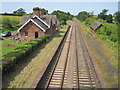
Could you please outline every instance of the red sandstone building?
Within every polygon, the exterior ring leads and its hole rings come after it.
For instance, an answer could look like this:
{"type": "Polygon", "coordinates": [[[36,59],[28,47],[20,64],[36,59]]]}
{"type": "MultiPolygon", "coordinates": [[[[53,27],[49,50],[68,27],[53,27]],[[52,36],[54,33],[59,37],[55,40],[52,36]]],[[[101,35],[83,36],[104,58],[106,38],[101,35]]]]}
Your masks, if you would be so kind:
{"type": "Polygon", "coordinates": [[[25,15],[22,17],[22,21],[20,23],[21,27],[18,29],[19,35],[21,41],[29,41],[44,35],[49,34],[53,34],[55,32],[56,28],[57,20],[56,15],[48,15],[48,11],[46,9],[46,15],[42,15],[42,9],[41,9],[37,7],[38,8],[33,8],[33,15],[25,15]]]}

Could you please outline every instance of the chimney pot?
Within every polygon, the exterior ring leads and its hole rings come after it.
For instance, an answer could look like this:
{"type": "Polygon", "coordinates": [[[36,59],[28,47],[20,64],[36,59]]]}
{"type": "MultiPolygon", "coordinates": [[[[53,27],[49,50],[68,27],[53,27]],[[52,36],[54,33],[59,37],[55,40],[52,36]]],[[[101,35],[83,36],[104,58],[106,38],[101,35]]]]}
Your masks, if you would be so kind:
{"type": "Polygon", "coordinates": [[[40,7],[40,15],[42,15],[42,9],[40,7]]]}
{"type": "Polygon", "coordinates": [[[46,10],[46,14],[48,15],[48,10],[46,10]]]}
{"type": "Polygon", "coordinates": [[[33,7],[33,13],[34,15],[38,15],[39,16],[40,15],[39,11],[40,13],[40,8],[39,7],[35,7],[34,9],[33,7]]]}

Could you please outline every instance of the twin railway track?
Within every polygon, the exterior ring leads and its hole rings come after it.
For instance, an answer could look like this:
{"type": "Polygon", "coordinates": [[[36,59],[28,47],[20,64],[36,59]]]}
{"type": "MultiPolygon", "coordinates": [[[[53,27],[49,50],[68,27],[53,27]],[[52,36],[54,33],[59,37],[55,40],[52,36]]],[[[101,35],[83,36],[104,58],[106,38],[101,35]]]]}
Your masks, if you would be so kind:
{"type": "Polygon", "coordinates": [[[88,88],[99,88],[100,86],[99,82],[97,78],[96,73],[94,69],[94,67],[91,61],[91,57],[90,56],[83,38],[78,25],[75,21],[73,21],[71,26],[69,30],[66,33],[58,49],[55,54],[55,55],[48,66],[41,79],[36,88],[47,88],[45,89],[54,88],[77,88],[81,89],[88,88]]]}

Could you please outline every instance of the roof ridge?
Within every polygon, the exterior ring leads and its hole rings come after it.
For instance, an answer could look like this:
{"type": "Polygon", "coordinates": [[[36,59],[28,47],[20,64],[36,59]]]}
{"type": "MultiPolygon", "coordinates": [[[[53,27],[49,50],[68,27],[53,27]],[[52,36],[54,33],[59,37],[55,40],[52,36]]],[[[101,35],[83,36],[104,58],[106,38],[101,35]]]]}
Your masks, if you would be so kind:
{"type": "Polygon", "coordinates": [[[49,28],[51,27],[44,21],[39,17],[36,15],[34,15],[33,18],[36,17],[44,24],[49,28]]]}

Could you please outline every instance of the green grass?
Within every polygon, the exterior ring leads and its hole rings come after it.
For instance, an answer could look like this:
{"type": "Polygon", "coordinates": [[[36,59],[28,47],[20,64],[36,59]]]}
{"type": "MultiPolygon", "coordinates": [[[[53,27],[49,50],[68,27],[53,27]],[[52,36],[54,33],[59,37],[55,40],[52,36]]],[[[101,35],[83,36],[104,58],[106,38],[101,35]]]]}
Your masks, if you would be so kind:
{"type": "Polygon", "coordinates": [[[12,16],[4,15],[0,15],[0,24],[1,22],[2,24],[2,20],[1,19],[8,18],[11,20],[13,20],[20,21],[22,18],[22,16],[12,16]]]}
{"type": "Polygon", "coordinates": [[[4,32],[5,31],[12,31],[10,32],[15,31],[17,31],[19,27],[18,25],[22,18],[22,16],[10,16],[4,15],[0,15],[0,33],[4,32]],[[2,21],[6,18],[8,18],[10,21],[13,27],[8,29],[9,28],[4,28],[2,24],[2,21]]]}
{"type": "Polygon", "coordinates": [[[0,51],[0,57],[10,52],[14,51],[14,49],[26,43],[28,41],[21,41],[7,40],[1,40],[0,43],[0,49],[1,53],[0,51]],[[8,45],[16,45],[12,47],[8,47],[8,45]]]}

